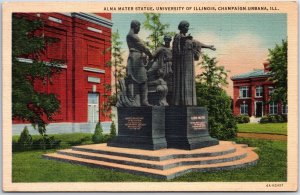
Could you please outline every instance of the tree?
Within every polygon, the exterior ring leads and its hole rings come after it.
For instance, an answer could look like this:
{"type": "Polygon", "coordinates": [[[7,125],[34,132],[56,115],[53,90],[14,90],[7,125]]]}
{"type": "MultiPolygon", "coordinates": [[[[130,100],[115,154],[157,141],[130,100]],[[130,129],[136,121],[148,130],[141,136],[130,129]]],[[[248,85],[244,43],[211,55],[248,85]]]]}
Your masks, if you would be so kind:
{"type": "Polygon", "coordinates": [[[111,118],[113,117],[113,114],[111,112],[111,107],[115,105],[116,105],[117,99],[116,93],[111,95],[111,90],[112,88],[110,84],[104,84],[104,92],[102,96],[103,96],[104,100],[101,106],[101,113],[105,116],[111,118]]]}
{"type": "Polygon", "coordinates": [[[123,56],[124,51],[122,51],[122,43],[120,40],[120,36],[118,30],[117,31],[112,33],[111,47],[107,48],[103,53],[111,52],[112,56],[111,60],[106,64],[109,66],[114,66],[114,70],[115,69],[113,73],[115,81],[115,93],[111,94],[112,90],[112,86],[109,84],[104,84],[104,92],[103,96],[105,100],[101,106],[101,113],[105,116],[112,118],[112,114],[109,114],[111,110],[111,107],[115,105],[117,101],[118,87],[119,89],[118,80],[119,80],[125,77],[126,71],[126,67],[124,64],[124,60],[122,54],[123,56]]]}
{"type": "Polygon", "coordinates": [[[35,128],[37,127],[40,134],[44,136],[46,132],[46,127],[47,123],[45,118],[49,121],[51,121],[54,114],[59,111],[60,103],[54,94],[48,94],[39,92],[34,89],[34,85],[35,81],[40,80],[44,81],[50,78],[54,74],[59,72],[61,70],[57,66],[58,62],[51,62],[48,64],[40,60],[40,56],[44,53],[46,45],[56,40],[45,37],[42,35],[37,35],[36,30],[42,28],[43,24],[41,21],[32,21],[13,15],[12,22],[12,118],[23,120],[30,122],[35,128]],[[21,61],[19,58],[24,56],[29,58],[33,61],[29,63],[21,61]]]}
{"type": "Polygon", "coordinates": [[[20,150],[30,150],[32,146],[33,142],[32,136],[30,135],[28,130],[27,127],[28,126],[25,126],[18,140],[18,145],[20,150]]]}
{"type": "Polygon", "coordinates": [[[209,86],[212,87],[212,86],[216,87],[220,87],[225,86],[228,84],[227,79],[227,72],[224,68],[223,66],[216,66],[217,62],[215,57],[211,58],[207,55],[206,54],[202,55],[202,62],[198,63],[203,71],[200,75],[196,76],[200,83],[204,83],[209,86]]]}
{"type": "Polygon", "coordinates": [[[275,48],[271,49],[269,49],[269,56],[270,68],[271,74],[269,80],[270,80],[275,84],[275,88],[272,94],[271,95],[271,101],[277,102],[280,101],[284,104],[287,104],[287,40],[282,40],[282,41],[281,45],[277,44],[276,44],[275,48]]]}
{"type": "Polygon", "coordinates": [[[196,84],[197,102],[197,106],[203,106],[207,107],[208,115],[209,131],[211,136],[220,139],[227,139],[232,138],[236,136],[237,130],[236,122],[232,113],[231,104],[231,98],[226,94],[225,90],[220,87],[222,86],[226,86],[227,82],[227,74],[223,67],[218,67],[217,62],[215,58],[210,58],[207,54],[202,56],[203,61],[201,64],[203,65],[202,69],[205,70],[198,76],[199,80],[196,84]]]}
{"type": "Polygon", "coordinates": [[[92,136],[92,141],[95,143],[102,143],[104,140],[104,138],[102,126],[100,122],[99,121],[96,125],[94,133],[92,136]]]}
{"type": "Polygon", "coordinates": [[[112,138],[116,136],[116,127],[114,121],[112,121],[110,128],[110,138],[112,138]]]}
{"type": "Polygon", "coordinates": [[[124,78],[125,76],[125,72],[126,66],[123,64],[124,60],[122,56],[124,52],[122,50],[122,43],[120,40],[120,36],[118,30],[117,31],[112,33],[112,48],[111,46],[112,59],[110,63],[114,66],[115,70],[114,69],[115,85],[115,92],[117,95],[118,91],[118,80],[124,78]]]}
{"type": "Polygon", "coordinates": [[[160,18],[161,14],[155,13],[145,13],[146,19],[143,23],[143,26],[145,29],[150,31],[150,35],[147,37],[150,41],[150,42],[146,44],[148,45],[152,53],[153,52],[157,49],[157,48],[163,44],[163,36],[166,34],[173,35],[176,33],[172,32],[167,32],[165,31],[169,28],[169,24],[163,24],[160,20],[160,18]]]}

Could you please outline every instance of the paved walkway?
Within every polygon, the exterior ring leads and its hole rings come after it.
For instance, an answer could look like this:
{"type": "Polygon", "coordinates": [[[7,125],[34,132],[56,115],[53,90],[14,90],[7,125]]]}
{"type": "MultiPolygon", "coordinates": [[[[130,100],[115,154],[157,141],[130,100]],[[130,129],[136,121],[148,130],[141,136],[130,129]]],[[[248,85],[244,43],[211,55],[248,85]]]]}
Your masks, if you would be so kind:
{"type": "Polygon", "coordinates": [[[249,138],[266,139],[269,140],[276,140],[287,141],[287,137],[286,135],[274,134],[258,133],[237,133],[237,135],[238,137],[249,138]]]}

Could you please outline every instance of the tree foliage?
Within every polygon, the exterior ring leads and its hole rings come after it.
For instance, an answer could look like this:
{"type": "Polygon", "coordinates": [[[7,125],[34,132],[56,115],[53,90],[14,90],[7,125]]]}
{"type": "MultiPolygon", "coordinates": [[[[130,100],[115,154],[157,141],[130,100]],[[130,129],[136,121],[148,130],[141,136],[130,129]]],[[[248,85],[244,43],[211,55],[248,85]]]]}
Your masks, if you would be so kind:
{"type": "Polygon", "coordinates": [[[45,135],[47,122],[46,122],[45,118],[49,121],[51,121],[54,114],[59,111],[60,103],[54,94],[48,94],[36,91],[34,87],[35,81],[40,80],[46,81],[48,79],[54,74],[59,72],[61,70],[57,67],[57,62],[51,62],[48,64],[40,60],[40,56],[44,53],[46,45],[56,40],[49,38],[43,36],[45,35],[37,35],[35,30],[42,28],[43,24],[41,21],[30,21],[13,15],[12,22],[12,117],[30,122],[35,128],[37,127],[41,135],[45,135]],[[32,59],[30,63],[21,61],[19,57],[26,57],[32,59]]]}
{"type": "Polygon", "coordinates": [[[202,61],[198,64],[201,66],[202,72],[201,74],[197,76],[197,79],[199,79],[199,82],[207,85],[211,87],[220,87],[225,86],[228,84],[227,79],[227,72],[224,68],[223,66],[219,66],[215,65],[219,62],[217,62],[215,57],[211,58],[208,55],[204,54],[202,56],[202,61]]]}
{"type": "Polygon", "coordinates": [[[118,80],[119,80],[125,77],[126,71],[126,66],[124,65],[124,61],[123,57],[124,51],[122,51],[122,43],[120,40],[120,36],[118,30],[117,31],[112,33],[112,44],[111,51],[112,55],[111,66],[114,66],[114,73],[113,73],[115,80],[115,92],[117,95],[119,86],[118,85],[118,80]]]}
{"type": "Polygon", "coordinates": [[[161,14],[157,13],[145,13],[146,19],[143,23],[143,27],[147,30],[150,31],[150,35],[146,38],[151,42],[148,42],[147,44],[150,49],[152,53],[153,52],[159,47],[163,44],[163,36],[167,34],[172,36],[173,35],[176,33],[172,32],[167,32],[168,27],[169,29],[169,24],[163,24],[160,19],[161,14]]]}
{"type": "Polygon", "coordinates": [[[116,136],[116,127],[114,121],[112,121],[110,128],[110,137],[112,138],[116,136]]]}
{"type": "Polygon", "coordinates": [[[269,79],[275,84],[275,88],[272,94],[271,95],[271,100],[275,102],[276,102],[280,101],[287,105],[287,42],[286,40],[282,40],[281,44],[276,44],[275,48],[271,49],[269,49],[269,59],[270,65],[271,75],[269,79]]]}
{"type": "Polygon", "coordinates": [[[99,121],[96,125],[94,133],[92,137],[92,141],[95,143],[102,143],[104,140],[104,138],[102,126],[100,122],[99,121]]]}
{"type": "Polygon", "coordinates": [[[231,104],[231,99],[221,87],[227,85],[227,74],[223,67],[218,67],[217,62],[215,58],[211,58],[207,55],[203,55],[202,58],[203,62],[201,63],[203,71],[198,77],[199,80],[196,84],[197,101],[197,105],[206,107],[208,112],[208,117],[209,131],[211,136],[220,139],[228,139],[236,137],[237,129],[236,122],[232,113],[231,104]]]}
{"type": "Polygon", "coordinates": [[[33,142],[32,136],[29,133],[27,126],[25,126],[18,140],[18,146],[20,150],[30,150],[32,146],[33,142]]]}

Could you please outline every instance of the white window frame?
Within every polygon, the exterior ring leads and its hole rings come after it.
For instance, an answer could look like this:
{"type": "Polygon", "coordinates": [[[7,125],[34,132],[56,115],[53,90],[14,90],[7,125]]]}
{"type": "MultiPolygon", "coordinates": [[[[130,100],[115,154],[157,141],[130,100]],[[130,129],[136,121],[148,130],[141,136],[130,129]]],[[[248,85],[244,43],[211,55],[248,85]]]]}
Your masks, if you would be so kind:
{"type": "Polygon", "coordinates": [[[263,87],[261,86],[257,86],[255,92],[255,96],[258,97],[263,97],[263,87]],[[258,94],[259,94],[259,95],[258,96],[258,94]]]}
{"type": "Polygon", "coordinates": [[[286,115],[287,113],[288,115],[288,105],[286,105],[282,104],[282,114],[286,115]]]}
{"type": "Polygon", "coordinates": [[[94,103],[89,102],[89,96],[88,99],[88,123],[95,123],[99,122],[99,116],[100,112],[99,103],[100,94],[99,93],[88,93],[88,97],[90,94],[93,95],[93,94],[97,96],[97,101],[94,103]],[[92,113],[91,114],[93,115],[89,115],[90,113],[89,114],[89,109],[91,109],[92,113]]]}
{"type": "Polygon", "coordinates": [[[240,114],[243,115],[248,115],[249,108],[248,104],[244,103],[240,105],[240,114]],[[243,111],[244,110],[244,113],[242,113],[242,107],[244,107],[243,111]],[[246,109],[247,111],[246,113],[245,111],[246,109]]]}
{"type": "Polygon", "coordinates": [[[278,113],[278,104],[274,102],[270,102],[269,107],[269,114],[272,115],[277,115],[278,113]]]}
{"type": "Polygon", "coordinates": [[[243,86],[239,88],[239,95],[241,99],[245,98],[249,98],[250,97],[249,94],[249,87],[247,86],[243,86]],[[244,91],[246,91],[246,96],[244,96],[244,91]]]}

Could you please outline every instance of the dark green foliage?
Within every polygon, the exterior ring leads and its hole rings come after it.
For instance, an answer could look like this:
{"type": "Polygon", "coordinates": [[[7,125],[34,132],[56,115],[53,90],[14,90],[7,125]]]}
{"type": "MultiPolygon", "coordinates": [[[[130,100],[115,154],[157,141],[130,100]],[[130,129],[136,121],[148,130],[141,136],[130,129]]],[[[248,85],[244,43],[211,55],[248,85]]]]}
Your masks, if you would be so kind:
{"type": "MultiPolygon", "coordinates": [[[[29,148],[26,150],[37,150],[42,149],[41,146],[45,148],[68,148],[72,146],[90,144],[92,144],[92,134],[84,133],[73,133],[71,134],[57,134],[51,135],[51,137],[47,136],[46,140],[43,140],[43,136],[39,135],[32,135],[32,140],[33,142],[30,149],[29,148]]],[[[19,146],[18,141],[20,138],[20,136],[13,136],[12,144],[13,150],[13,152],[20,151],[24,151],[19,146]]],[[[105,135],[105,140],[108,140],[109,135],[105,135]]]]}
{"type": "Polygon", "coordinates": [[[26,126],[25,126],[21,134],[17,143],[18,145],[19,150],[25,151],[26,150],[30,150],[32,147],[33,142],[32,137],[29,133],[29,132],[26,126]]]}
{"type": "Polygon", "coordinates": [[[110,137],[112,138],[116,136],[116,127],[114,121],[112,121],[110,128],[110,137]]]}
{"type": "Polygon", "coordinates": [[[52,136],[45,135],[37,141],[40,148],[41,149],[45,150],[48,149],[52,149],[59,148],[61,140],[57,140],[52,136]]]}
{"type": "Polygon", "coordinates": [[[224,90],[218,87],[210,87],[204,84],[196,83],[197,99],[197,105],[207,107],[208,114],[209,118],[208,123],[209,121],[209,131],[211,136],[220,139],[225,139],[234,138],[237,132],[237,128],[236,124],[231,108],[231,100],[224,90]]]}
{"type": "Polygon", "coordinates": [[[236,123],[234,117],[232,113],[231,104],[231,99],[221,87],[227,84],[227,74],[224,68],[217,66],[217,62],[215,58],[210,58],[207,54],[202,56],[203,61],[199,64],[202,65],[203,72],[197,76],[199,82],[196,85],[197,101],[197,105],[207,107],[208,114],[209,118],[208,120],[209,124],[209,131],[211,136],[220,139],[227,139],[236,137],[237,128],[236,123]]]}
{"type": "Polygon", "coordinates": [[[34,84],[36,80],[46,81],[50,79],[52,75],[59,72],[60,70],[57,66],[57,62],[51,62],[49,65],[39,60],[40,55],[43,54],[46,44],[51,44],[54,40],[35,33],[37,29],[42,28],[42,22],[38,21],[30,21],[23,18],[19,18],[13,15],[12,22],[12,118],[19,119],[32,123],[35,128],[37,127],[38,130],[41,135],[45,135],[47,122],[46,122],[44,117],[46,117],[48,121],[51,121],[54,114],[59,111],[60,103],[54,94],[48,94],[35,91],[34,84]],[[18,57],[24,57],[32,59],[32,63],[19,62],[18,57]]]}
{"type": "Polygon", "coordinates": [[[95,143],[103,143],[104,141],[104,139],[103,130],[100,122],[99,122],[96,124],[95,131],[92,137],[92,141],[95,143]]]}
{"type": "Polygon", "coordinates": [[[282,123],[287,122],[287,116],[285,115],[267,115],[263,116],[260,120],[260,123],[282,123]]]}
{"type": "Polygon", "coordinates": [[[250,121],[250,119],[248,115],[238,115],[240,116],[235,116],[235,118],[236,122],[240,124],[243,123],[249,123],[250,121]]]}
{"type": "Polygon", "coordinates": [[[54,149],[59,147],[61,141],[54,138],[54,136],[42,135],[44,136],[35,136],[35,139],[33,139],[28,130],[27,127],[25,127],[20,136],[17,142],[14,142],[13,140],[13,151],[26,151],[30,150],[43,149],[43,150],[48,149],[54,149]]]}
{"type": "Polygon", "coordinates": [[[162,45],[163,45],[163,39],[164,35],[168,35],[173,36],[176,34],[173,32],[167,32],[167,28],[168,29],[170,25],[168,24],[163,24],[160,20],[160,18],[161,14],[157,13],[145,13],[146,19],[143,23],[143,26],[145,29],[150,31],[150,35],[146,38],[150,41],[146,43],[148,44],[146,45],[150,48],[151,52],[153,52],[159,47],[162,45]]]}
{"type": "Polygon", "coordinates": [[[275,88],[272,94],[271,95],[271,101],[278,102],[280,101],[287,105],[287,44],[288,46],[287,40],[282,40],[282,44],[276,44],[275,48],[271,49],[269,49],[269,58],[271,73],[270,80],[275,84],[275,88]]]}

